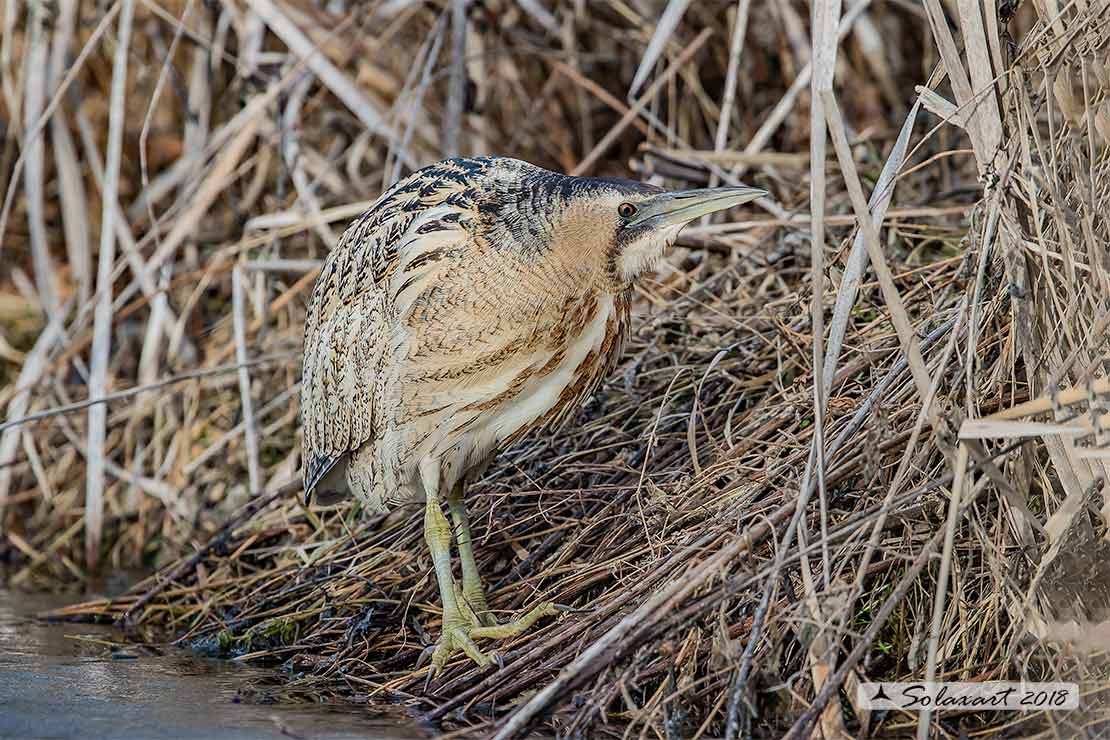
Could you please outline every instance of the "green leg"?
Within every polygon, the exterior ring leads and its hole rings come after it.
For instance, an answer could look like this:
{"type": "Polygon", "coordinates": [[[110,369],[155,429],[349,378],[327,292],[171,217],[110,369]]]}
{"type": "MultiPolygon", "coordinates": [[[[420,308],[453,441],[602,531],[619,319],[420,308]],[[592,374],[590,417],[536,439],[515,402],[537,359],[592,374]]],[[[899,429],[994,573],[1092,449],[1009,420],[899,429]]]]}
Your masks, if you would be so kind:
{"type": "Polygon", "coordinates": [[[469,612],[475,617],[468,635],[472,638],[504,639],[517,636],[528,630],[540,617],[558,614],[553,604],[544,602],[535,607],[521,618],[505,624],[499,624],[489,611],[473,553],[471,535],[463,498],[464,490],[461,482],[452,489],[447,498],[455,529],[456,542],[459,550],[463,576],[463,584],[459,595],[464,603],[459,605],[464,617],[469,612]]]}
{"type": "Polygon", "coordinates": [[[441,637],[435,648],[432,659],[432,669],[433,675],[438,673],[451,655],[459,649],[480,665],[490,664],[491,659],[479,650],[469,635],[471,620],[460,611],[456,593],[457,588],[452,574],[450,556],[451,528],[440,506],[438,494],[438,468],[434,473],[425,476],[426,507],[424,529],[426,542],[432,557],[443,608],[443,624],[441,637]]]}
{"type": "Polygon", "coordinates": [[[439,469],[437,461],[428,461],[420,470],[426,496],[425,538],[432,557],[443,608],[443,629],[432,656],[432,675],[438,674],[449,658],[460,650],[481,666],[493,662],[491,657],[483,653],[473,641],[478,638],[503,639],[521,635],[542,617],[559,613],[552,603],[542,603],[515,621],[500,626],[489,615],[473,555],[468,524],[462,502],[462,489],[458,486],[447,499],[456,522],[464,582],[462,588],[453,580],[450,550],[452,531],[439,503],[439,469]]]}
{"type": "Polygon", "coordinates": [[[452,489],[447,498],[455,533],[455,538],[460,556],[462,572],[462,596],[476,616],[479,626],[493,627],[497,624],[488,607],[473,551],[470,528],[463,498],[464,490],[461,480],[452,489]]]}

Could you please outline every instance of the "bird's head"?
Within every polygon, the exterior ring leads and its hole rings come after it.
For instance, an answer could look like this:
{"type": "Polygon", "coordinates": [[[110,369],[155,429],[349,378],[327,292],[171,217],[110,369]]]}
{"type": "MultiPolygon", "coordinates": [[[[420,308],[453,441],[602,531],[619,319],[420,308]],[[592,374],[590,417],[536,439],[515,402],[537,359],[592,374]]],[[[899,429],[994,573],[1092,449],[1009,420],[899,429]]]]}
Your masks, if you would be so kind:
{"type": "Polygon", "coordinates": [[[515,165],[507,176],[497,178],[495,205],[489,212],[495,216],[488,224],[511,240],[525,253],[549,253],[552,249],[565,259],[597,263],[617,284],[628,285],[642,275],[655,269],[684,226],[702,216],[752,201],[766,194],[763,190],[743,185],[679,191],[667,191],[655,186],[628,180],[565,176],[509,159],[515,165]]]}
{"type": "Polygon", "coordinates": [[[583,193],[569,205],[563,216],[564,225],[600,237],[613,270],[620,280],[630,283],[642,275],[656,269],[667,250],[673,245],[684,226],[700,217],[754,200],[765,195],[765,191],[746,186],[737,186],[679,191],[666,191],[656,187],[630,181],[583,179],[583,193]]]}

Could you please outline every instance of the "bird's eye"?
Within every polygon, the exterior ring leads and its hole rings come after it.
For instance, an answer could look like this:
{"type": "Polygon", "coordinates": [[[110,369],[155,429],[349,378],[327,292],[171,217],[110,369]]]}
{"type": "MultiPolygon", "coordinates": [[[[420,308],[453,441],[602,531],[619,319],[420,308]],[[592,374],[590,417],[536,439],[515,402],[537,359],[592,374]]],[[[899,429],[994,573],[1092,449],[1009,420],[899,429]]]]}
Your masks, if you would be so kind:
{"type": "Polygon", "coordinates": [[[625,201],[618,206],[618,212],[619,216],[625,219],[629,219],[636,214],[637,210],[636,206],[625,201]]]}

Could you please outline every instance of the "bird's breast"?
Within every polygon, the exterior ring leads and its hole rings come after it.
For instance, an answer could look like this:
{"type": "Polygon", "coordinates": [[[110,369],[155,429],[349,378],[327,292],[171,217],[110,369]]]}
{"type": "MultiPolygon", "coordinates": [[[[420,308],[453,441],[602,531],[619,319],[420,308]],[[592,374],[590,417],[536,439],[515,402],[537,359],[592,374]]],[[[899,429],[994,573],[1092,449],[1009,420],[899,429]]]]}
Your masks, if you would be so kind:
{"type": "Polygon", "coordinates": [[[561,424],[593,393],[604,379],[619,354],[624,332],[624,312],[621,304],[611,296],[598,297],[588,318],[576,327],[576,317],[569,316],[565,344],[555,349],[546,363],[537,370],[533,369],[522,386],[522,391],[491,419],[498,447],[509,446],[537,427],[551,429],[561,424]]]}
{"type": "Polygon", "coordinates": [[[503,309],[453,313],[450,348],[442,341],[443,332],[432,322],[418,323],[409,342],[403,376],[406,416],[417,458],[438,457],[459,475],[484,464],[495,451],[508,447],[536,428],[553,429],[562,423],[598,388],[620,351],[627,316],[626,299],[604,291],[581,289],[557,304],[548,301],[546,309],[533,315],[524,303],[511,301],[503,309]]]}
{"type": "Polygon", "coordinates": [[[519,379],[523,381],[521,392],[501,409],[491,421],[499,443],[520,431],[529,429],[551,412],[573,401],[577,396],[577,390],[595,373],[614,308],[612,298],[600,298],[592,315],[578,331],[568,330],[565,345],[551,348],[551,356],[542,364],[536,363],[524,370],[519,379]]]}

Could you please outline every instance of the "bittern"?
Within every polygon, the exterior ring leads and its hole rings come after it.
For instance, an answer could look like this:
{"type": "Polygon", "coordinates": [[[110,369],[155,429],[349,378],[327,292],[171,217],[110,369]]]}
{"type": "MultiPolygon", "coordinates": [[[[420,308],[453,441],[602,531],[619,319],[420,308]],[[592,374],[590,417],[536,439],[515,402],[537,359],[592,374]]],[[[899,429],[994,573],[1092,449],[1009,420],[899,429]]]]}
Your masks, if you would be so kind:
{"type": "Polygon", "coordinates": [[[326,259],[315,286],[306,322],[302,389],[304,494],[352,492],[373,510],[386,511],[403,502],[425,500],[424,534],[433,562],[443,608],[442,633],[432,655],[433,674],[459,649],[480,665],[492,660],[475,645],[476,638],[502,639],[518,635],[555,608],[544,602],[513,623],[498,624],[490,614],[475,560],[463,498],[465,482],[484,471],[494,455],[536,429],[553,431],[598,388],[617,360],[628,329],[631,290],[636,279],[655,268],[688,221],[758,198],[764,191],[744,186],[670,192],[634,181],[565,176],[507,157],[456,158],[423,168],[389,188],[345,233],[326,259]],[[452,518],[463,578],[460,588],[451,571],[452,530],[440,506],[445,500],[452,518]]]}

